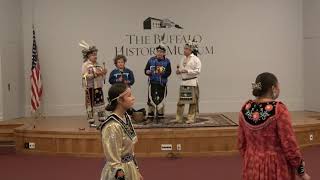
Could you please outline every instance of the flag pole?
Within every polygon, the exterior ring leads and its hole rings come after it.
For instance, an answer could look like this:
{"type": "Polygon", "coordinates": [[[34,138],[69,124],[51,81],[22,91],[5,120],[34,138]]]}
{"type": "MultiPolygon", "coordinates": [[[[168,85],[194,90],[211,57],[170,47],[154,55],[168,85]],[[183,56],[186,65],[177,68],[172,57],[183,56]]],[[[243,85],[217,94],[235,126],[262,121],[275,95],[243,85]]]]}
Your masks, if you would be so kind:
{"type": "MultiPolygon", "coordinates": [[[[37,114],[37,110],[35,110],[34,112],[33,107],[31,107],[31,114],[33,118],[31,119],[33,119],[32,124],[33,129],[37,128],[36,127],[36,124],[38,116],[37,114]]],[[[32,1],[32,33],[34,33],[34,1],[32,1]]],[[[32,81],[32,77],[30,77],[30,81],[32,81]]],[[[31,97],[32,99],[32,94],[31,97]]],[[[32,71],[31,72],[32,74],[32,71]]],[[[32,89],[31,90],[32,92],[32,89]]]]}
{"type": "Polygon", "coordinates": [[[36,128],[37,120],[40,119],[44,119],[43,112],[43,108],[41,102],[42,102],[43,86],[41,80],[41,74],[39,61],[38,52],[36,41],[34,24],[32,24],[32,32],[33,36],[32,39],[33,43],[32,48],[32,63],[30,80],[31,84],[31,115],[33,118],[32,124],[33,128],[36,128]]]}
{"type": "MultiPolygon", "coordinates": [[[[36,127],[36,122],[38,121],[36,121],[38,116],[37,115],[37,110],[34,110],[33,106],[32,108],[32,103],[31,106],[31,116],[33,117],[32,120],[33,118],[32,125],[33,129],[37,128],[36,127]]],[[[31,20],[32,24],[32,35],[35,32],[34,27],[34,0],[32,0],[31,20]]],[[[30,82],[33,83],[31,82],[32,80],[32,76],[30,76],[30,82]]],[[[34,39],[34,37],[32,37],[32,42],[34,39]]],[[[34,95],[31,95],[31,102],[32,100],[32,96],[34,95]]],[[[31,92],[32,90],[32,84],[31,85],[31,92]]],[[[33,92],[29,93],[32,94],[32,93],[33,92]]],[[[31,73],[32,75],[32,70],[31,73]]],[[[33,51],[33,48],[32,49],[33,51]]]]}

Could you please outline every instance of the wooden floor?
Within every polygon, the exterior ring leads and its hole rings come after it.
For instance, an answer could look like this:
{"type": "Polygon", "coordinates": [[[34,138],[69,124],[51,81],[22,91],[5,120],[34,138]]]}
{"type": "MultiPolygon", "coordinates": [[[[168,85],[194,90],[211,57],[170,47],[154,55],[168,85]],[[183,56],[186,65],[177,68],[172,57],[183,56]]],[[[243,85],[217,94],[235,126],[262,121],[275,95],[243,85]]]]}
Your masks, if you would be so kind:
{"type": "MultiPolygon", "coordinates": [[[[0,141],[15,141],[17,151],[23,153],[50,154],[54,154],[78,156],[103,156],[99,131],[88,127],[85,117],[74,117],[47,117],[43,119],[39,119],[35,120],[30,118],[24,118],[7,121],[0,121],[0,141]],[[33,149],[25,149],[25,143],[34,142],[36,147],[33,149]]],[[[237,127],[207,127],[205,128],[167,128],[145,129],[137,129],[139,141],[135,149],[137,156],[144,157],[186,156],[204,156],[221,155],[237,153],[236,143],[237,139],[237,127]],[[165,151],[161,150],[161,145],[172,145],[172,150],[165,151]]],[[[320,144],[320,113],[312,112],[291,112],[292,120],[298,141],[302,147],[320,144]]],[[[222,113],[236,123],[238,122],[238,113],[222,113]]]]}

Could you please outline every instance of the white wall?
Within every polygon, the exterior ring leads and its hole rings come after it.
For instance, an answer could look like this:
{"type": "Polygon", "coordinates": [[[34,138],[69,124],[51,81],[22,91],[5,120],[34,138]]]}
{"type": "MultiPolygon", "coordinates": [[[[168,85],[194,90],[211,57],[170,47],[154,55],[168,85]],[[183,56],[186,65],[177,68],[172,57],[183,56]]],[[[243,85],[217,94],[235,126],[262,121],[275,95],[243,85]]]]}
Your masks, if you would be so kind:
{"type": "MultiPolygon", "coordinates": [[[[64,1],[34,0],[34,5],[27,0],[23,0],[23,32],[25,75],[25,81],[29,82],[31,49],[32,43],[31,29],[32,19],[32,12],[34,12],[34,20],[37,30],[37,38],[44,88],[44,109],[47,115],[71,115],[84,114],[83,95],[80,78],[80,68],[82,61],[78,42],[82,39],[92,42],[99,48],[99,61],[106,61],[109,71],[113,68],[112,59],[115,55],[115,46],[125,45],[130,46],[125,34],[150,35],[155,33],[178,34],[201,34],[203,38],[202,45],[214,45],[214,54],[200,56],[203,66],[200,82],[201,98],[201,112],[238,111],[242,103],[251,97],[251,83],[258,73],[265,71],[273,72],[280,78],[282,90],[281,99],[288,105],[291,110],[304,110],[302,43],[303,45],[302,20],[302,0],[266,0],[262,1],[252,0],[235,1],[231,0],[216,0],[178,1],[164,0],[160,3],[156,1],[144,0],[135,1],[123,0],[114,1],[108,0],[72,0],[64,1]],[[185,28],[182,30],[173,29],[152,31],[143,30],[142,23],[149,16],[159,18],[168,18],[185,28]]],[[[137,101],[137,107],[145,106],[147,90],[147,79],[143,73],[143,69],[147,60],[148,56],[130,56],[128,65],[135,73],[137,81],[133,88],[137,101]]],[[[178,88],[178,81],[176,76],[172,74],[169,84],[167,104],[169,113],[175,112],[178,88]]],[[[29,110],[30,88],[26,82],[26,114],[29,110]]],[[[171,59],[174,70],[181,56],[167,56],[171,59]]],[[[153,46],[157,46],[153,44],[135,46],[153,46]]]]}
{"type": "MultiPolygon", "coordinates": [[[[0,54],[0,121],[3,120],[3,102],[2,87],[2,70],[1,66],[2,62],[1,57],[1,52],[0,54]]],[[[2,49],[1,45],[2,46],[1,44],[0,49],[2,49]]],[[[1,43],[1,39],[0,41],[1,43]]]]}
{"type": "Polygon", "coordinates": [[[320,95],[319,97],[320,87],[319,81],[320,73],[320,26],[319,22],[320,12],[320,1],[316,0],[308,0],[303,2],[303,8],[304,14],[303,12],[304,28],[304,49],[305,71],[304,81],[305,83],[305,106],[306,110],[316,111],[320,111],[320,95]]]}
{"type": "MultiPolygon", "coordinates": [[[[1,27],[0,30],[0,120],[3,120],[3,101],[2,86],[3,88],[2,83],[2,52],[4,41],[4,28],[1,27]]],[[[4,2],[2,1],[0,1],[0,23],[2,24],[5,20],[5,11],[3,10],[4,8],[4,2]]]]}
{"type": "Polygon", "coordinates": [[[19,117],[24,116],[24,108],[25,100],[24,77],[22,49],[22,41],[21,34],[22,36],[21,10],[21,0],[1,0],[0,3],[0,53],[1,59],[0,82],[0,99],[1,103],[0,108],[0,115],[3,116],[3,119],[10,119],[19,117]],[[10,90],[9,92],[8,85],[10,83],[10,90]]]}

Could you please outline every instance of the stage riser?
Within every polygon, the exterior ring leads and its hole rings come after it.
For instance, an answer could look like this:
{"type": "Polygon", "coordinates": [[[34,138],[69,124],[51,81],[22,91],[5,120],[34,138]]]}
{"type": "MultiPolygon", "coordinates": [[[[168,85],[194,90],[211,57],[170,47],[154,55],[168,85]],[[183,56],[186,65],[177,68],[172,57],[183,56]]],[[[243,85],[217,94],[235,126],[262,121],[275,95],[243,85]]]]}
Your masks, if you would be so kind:
{"type": "Polygon", "coordinates": [[[22,124],[3,124],[1,125],[0,126],[0,142],[4,142],[13,141],[15,140],[14,133],[14,129],[18,127],[24,125],[22,124]]]}
{"type": "MultiPolygon", "coordinates": [[[[137,157],[166,157],[171,156],[190,157],[225,155],[237,153],[237,128],[192,128],[190,129],[159,129],[137,130],[139,141],[136,146],[135,150],[137,157]],[[161,151],[161,144],[172,144],[173,150],[171,151],[161,151]],[[181,151],[177,151],[177,144],[181,144],[181,151]]],[[[81,133],[56,133],[25,131],[19,130],[15,132],[16,147],[18,152],[37,154],[51,154],[77,156],[95,156],[102,157],[103,153],[101,144],[101,140],[99,132],[81,133]],[[32,150],[23,148],[26,142],[32,142],[36,143],[36,148],[32,150]]],[[[320,125],[315,125],[311,126],[299,126],[295,127],[295,132],[300,146],[305,147],[320,144],[320,125]],[[313,134],[313,140],[310,142],[310,134],[313,134]]]]}

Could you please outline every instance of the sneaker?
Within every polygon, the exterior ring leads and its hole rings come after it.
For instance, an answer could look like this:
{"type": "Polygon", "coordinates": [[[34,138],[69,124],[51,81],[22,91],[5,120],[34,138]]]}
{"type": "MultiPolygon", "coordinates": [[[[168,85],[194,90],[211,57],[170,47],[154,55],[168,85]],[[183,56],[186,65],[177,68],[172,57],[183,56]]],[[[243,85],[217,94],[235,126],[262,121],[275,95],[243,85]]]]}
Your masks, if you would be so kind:
{"type": "Polygon", "coordinates": [[[154,112],[150,112],[149,114],[148,112],[148,119],[149,117],[152,118],[154,117],[154,112]]]}
{"type": "Polygon", "coordinates": [[[93,128],[97,128],[98,126],[96,124],[92,123],[88,125],[90,126],[88,127],[93,128]]]}
{"type": "Polygon", "coordinates": [[[104,122],[106,119],[106,117],[99,117],[98,121],[99,119],[99,122],[104,122]]]}
{"type": "Polygon", "coordinates": [[[186,123],[188,124],[192,124],[196,122],[193,120],[187,120],[186,123]]]}
{"type": "Polygon", "coordinates": [[[158,117],[160,119],[164,119],[164,114],[160,114],[159,112],[158,117]]]}

